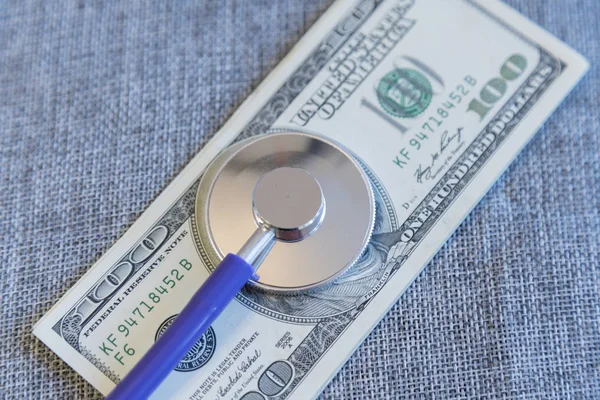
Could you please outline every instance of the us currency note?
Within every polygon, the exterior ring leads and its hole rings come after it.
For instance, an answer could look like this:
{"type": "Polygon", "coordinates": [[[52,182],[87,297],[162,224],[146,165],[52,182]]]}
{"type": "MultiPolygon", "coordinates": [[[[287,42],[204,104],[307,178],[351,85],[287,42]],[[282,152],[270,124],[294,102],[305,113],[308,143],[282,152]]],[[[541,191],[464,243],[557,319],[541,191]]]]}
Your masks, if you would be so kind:
{"type": "Polygon", "coordinates": [[[580,55],[497,0],[365,0],[337,2],[331,7],[225,125],[112,248],[90,270],[37,324],[34,333],[103,394],[110,392],[170,324],[183,306],[215,267],[208,255],[211,250],[198,234],[194,212],[198,183],[208,163],[227,146],[249,136],[282,131],[300,131],[322,135],[344,145],[359,157],[374,186],[377,207],[375,232],[367,249],[354,267],[324,290],[297,296],[276,296],[246,286],[152,396],[158,399],[308,399],[316,396],[437,251],[588,68],[580,55]]]}

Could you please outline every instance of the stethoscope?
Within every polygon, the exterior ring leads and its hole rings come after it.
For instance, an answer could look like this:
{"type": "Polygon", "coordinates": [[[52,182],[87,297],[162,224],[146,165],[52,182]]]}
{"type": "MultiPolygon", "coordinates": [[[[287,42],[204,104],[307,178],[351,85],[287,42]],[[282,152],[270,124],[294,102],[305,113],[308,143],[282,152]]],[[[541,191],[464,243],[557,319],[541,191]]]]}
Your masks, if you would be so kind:
{"type": "Polygon", "coordinates": [[[247,282],[270,292],[292,294],[319,288],[331,283],[357,261],[368,244],[374,226],[375,202],[370,181],[357,159],[342,146],[319,136],[296,132],[261,135],[236,143],[217,156],[206,170],[200,182],[196,198],[195,221],[209,258],[218,265],[169,327],[110,394],[107,399],[145,399],[155,390],[247,282]]]}

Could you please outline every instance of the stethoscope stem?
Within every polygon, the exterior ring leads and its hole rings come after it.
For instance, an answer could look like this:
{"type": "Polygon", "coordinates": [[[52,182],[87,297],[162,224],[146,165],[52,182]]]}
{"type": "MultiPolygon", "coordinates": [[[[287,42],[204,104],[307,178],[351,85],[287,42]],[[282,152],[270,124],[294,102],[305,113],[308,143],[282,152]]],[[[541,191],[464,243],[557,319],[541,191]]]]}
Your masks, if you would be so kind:
{"type": "Polygon", "coordinates": [[[255,231],[244,245],[240,249],[237,254],[241,258],[245,260],[248,264],[252,265],[255,271],[260,266],[275,244],[276,240],[275,232],[271,229],[264,227],[258,227],[255,231]]]}

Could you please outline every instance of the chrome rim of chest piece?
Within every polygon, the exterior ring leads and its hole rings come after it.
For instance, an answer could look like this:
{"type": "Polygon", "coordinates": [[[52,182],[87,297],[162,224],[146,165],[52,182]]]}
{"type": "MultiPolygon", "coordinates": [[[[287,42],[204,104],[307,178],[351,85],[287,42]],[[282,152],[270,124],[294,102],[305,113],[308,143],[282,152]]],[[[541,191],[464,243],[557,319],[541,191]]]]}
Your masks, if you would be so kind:
{"type": "MultiPolygon", "coordinates": [[[[293,168],[310,176],[306,181],[306,190],[318,190],[310,181],[314,178],[321,193],[325,208],[317,230],[299,240],[286,240],[284,236],[278,240],[257,271],[258,279],[250,282],[263,289],[276,292],[289,293],[312,289],[331,282],[355,263],[367,245],[373,229],[375,214],[374,196],[368,177],[354,157],[339,145],[318,136],[295,132],[259,135],[232,145],[215,158],[206,170],[198,188],[195,217],[201,240],[212,263],[216,266],[227,253],[236,253],[256,230],[261,217],[256,214],[255,190],[268,182],[269,177],[278,175],[272,172],[279,169],[289,175],[289,171],[280,168],[293,168]]],[[[275,200],[267,197],[259,199],[265,204],[275,200]]],[[[291,193],[303,191],[290,186],[291,193]]],[[[304,179],[301,173],[295,172],[300,180],[304,179]]]]}

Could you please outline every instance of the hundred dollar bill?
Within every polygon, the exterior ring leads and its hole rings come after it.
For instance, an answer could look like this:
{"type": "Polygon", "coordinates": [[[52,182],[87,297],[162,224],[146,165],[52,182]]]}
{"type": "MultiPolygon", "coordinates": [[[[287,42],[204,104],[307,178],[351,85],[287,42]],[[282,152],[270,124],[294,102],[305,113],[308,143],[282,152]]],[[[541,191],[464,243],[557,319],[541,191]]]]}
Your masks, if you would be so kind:
{"type": "Polygon", "coordinates": [[[123,236],[37,324],[35,334],[104,395],[118,383],[164,331],[214,267],[207,254],[208,246],[199,235],[193,215],[199,181],[207,164],[223,149],[240,139],[269,132],[298,131],[319,134],[343,144],[360,158],[374,186],[377,207],[375,232],[368,247],[358,263],[332,285],[304,296],[277,296],[246,287],[189,352],[152,397],[182,399],[308,399],[316,396],[491,186],[588,68],[583,57],[497,0],[368,0],[336,2],[319,20],[217,134],[123,236]]]}

